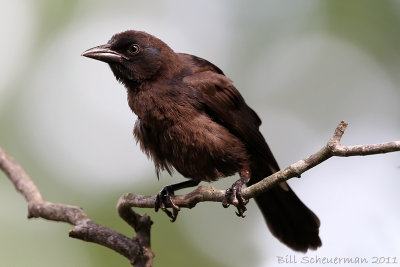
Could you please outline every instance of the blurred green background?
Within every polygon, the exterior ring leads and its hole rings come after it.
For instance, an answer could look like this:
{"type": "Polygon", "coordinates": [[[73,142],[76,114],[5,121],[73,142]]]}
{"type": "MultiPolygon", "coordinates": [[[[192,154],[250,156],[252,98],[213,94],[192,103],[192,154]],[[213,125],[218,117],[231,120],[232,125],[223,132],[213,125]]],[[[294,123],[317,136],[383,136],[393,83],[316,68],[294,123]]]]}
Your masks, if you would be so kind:
{"type": "MultiPolygon", "coordinates": [[[[400,139],[400,2],[380,0],[339,0],[211,1],[155,1],[1,0],[0,21],[0,49],[2,57],[0,64],[0,145],[18,161],[33,178],[47,200],[81,206],[97,222],[129,235],[134,234],[118,217],[115,207],[119,196],[126,192],[154,194],[167,184],[183,181],[177,173],[172,178],[165,174],[157,181],[152,163],[141,153],[132,136],[135,118],[127,106],[125,89],[117,83],[107,65],[79,56],[86,49],[106,42],[114,33],[129,29],[144,30],[162,39],[176,51],[193,54],[205,58],[219,66],[231,79],[263,120],[261,129],[282,167],[301,159],[323,146],[341,119],[351,123],[343,139],[343,144],[375,143],[400,139]]],[[[400,250],[400,199],[398,195],[400,183],[400,153],[357,158],[332,159],[289,182],[299,196],[320,217],[323,248],[306,256],[349,257],[396,257],[400,250]]],[[[225,209],[214,203],[199,204],[194,210],[184,210],[174,224],[165,215],[146,210],[155,222],[152,232],[152,248],[156,255],[155,266],[278,266],[277,256],[296,255],[298,259],[304,255],[292,252],[271,236],[252,201],[245,219],[236,218],[233,208],[225,209]]],[[[68,237],[69,225],[36,219],[26,220],[26,202],[0,172],[0,266],[129,266],[128,261],[108,249],[68,237]]],[[[213,185],[222,189],[234,182],[233,178],[213,185]]]]}

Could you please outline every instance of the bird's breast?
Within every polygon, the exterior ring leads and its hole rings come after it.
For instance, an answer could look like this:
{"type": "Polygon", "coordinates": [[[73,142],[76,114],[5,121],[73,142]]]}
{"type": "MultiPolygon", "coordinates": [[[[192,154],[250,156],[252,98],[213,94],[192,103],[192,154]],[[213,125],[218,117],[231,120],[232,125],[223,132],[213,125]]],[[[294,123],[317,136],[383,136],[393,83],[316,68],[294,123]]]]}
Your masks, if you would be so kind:
{"type": "Polygon", "coordinates": [[[140,144],[141,148],[154,162],[157,169],[170,171],[173,167],[184,176],[192,179],[211,181],[223,176],[231,176],[248,163],[248,154],[242,141],[222,125],[214,121],[203,111],[195,107],[189,98],[185,97],[185,87],[176,88],[172,90],[157,90],[158,87],[154,87],[149,90],[138,91],[133,94],[128,95],[130,107],[138,117],[134,130],[134,134],[140,144]]]}
{"type": "Polygon", "coordinates": [[[248,162],[248,156],[245,146],[241,141],[222,126],[214,122],[204,114],[197,115],[161,124],[139,119],[135,126],[134,134],[140,144],[143,151],[152,158],[157,168],[169,170],[171,166],[173,167],[184,176],[197,180],[204,180],[211,181],[223,176],[229,176],[235,173],[248,162]]]}

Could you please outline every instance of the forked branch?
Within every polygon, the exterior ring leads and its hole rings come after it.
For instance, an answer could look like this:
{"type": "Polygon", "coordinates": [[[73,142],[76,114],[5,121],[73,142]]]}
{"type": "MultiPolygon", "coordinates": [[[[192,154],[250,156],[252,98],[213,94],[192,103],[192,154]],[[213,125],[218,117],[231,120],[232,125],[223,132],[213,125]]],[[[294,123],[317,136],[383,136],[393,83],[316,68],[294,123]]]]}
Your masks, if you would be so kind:
{"type": "MultiPolygon", "coordinates": [[[[114,250],[127,258],[135,266],[152,266],[154,255],[150,248],[150,232],[152,221],[147,215],[139,215],[133,211],[131,207],[146,208],[154,208],[156,196],[146,196],[130,194],[126,194],[121,197],[117,205],[119,214],[136,232],[136,237],[130,238],[109,228],[100,225],[92,221],[81,208],[68,205],[49,202],[45,200],[34,183],[17,162],[8,155],[4,150],[0,148],[0,168],[9,178],[13,183],[18,191],[24,196],[28,204],[28,218],[43,218],[48,220],[65,222],[74,226],[68,235],[71,237],[99,244],[114,250]]],[[[306,171],[334,156],[343,157],[372,155],[400,151],[400,141],[368,145],[342,146],[340,142],[348,124],[342,121],[337,127],[333,135],[324,147],[317,152],[267,177],[261,181],[247,188],[243,189],[242,193],[245,198],[249,199],[263,193],[279,183],[294,177],[298,177],[306,171]]],[[[225,195],[225,190],[219,190],[209,186],[199,186],[193,191],[184,195],[178,195],[173,198],[174,203],[180,207],[193,208],[197,203],[207,201],[222,202],[225,195]]]]}
{"type": "Polygon", "coordinates": [[[38,188],[17,162],[2,149],[0,147],[0,168],[9,178],[13,183],[18,191],[25,197],[28,205],[28,218],[41,218],[53,221],[59,221],[68,223],[75,226],[71,229],[68,236],[79,239],[99,244],[109,248],[119,253],[124,256],[130,261],[132,265],[142,267],[148,267],[152,265],[154,255],[150,249],[150,229],[152,222],[148,216],[136,214],[131,208],[127,208],[123,205],[119,205],[119,212],[122,218],[130,224],[136,232],[136,237],[130,238],[116,231],[98,224],[92,221],[81,208],[74,206],[49,202],[43,198],[38,188]]]}

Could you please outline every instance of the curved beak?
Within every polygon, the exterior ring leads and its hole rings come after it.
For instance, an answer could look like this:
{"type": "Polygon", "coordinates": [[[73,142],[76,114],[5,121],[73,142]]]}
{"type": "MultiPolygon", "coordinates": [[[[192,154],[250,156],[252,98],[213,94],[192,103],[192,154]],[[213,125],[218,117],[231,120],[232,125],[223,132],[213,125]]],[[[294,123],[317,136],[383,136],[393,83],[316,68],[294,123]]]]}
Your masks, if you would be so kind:
{"type": "Polygon", "coordinates": [[[108,63],[116,62],[120,62],[124,59],[128,59],[125,56],[111,49],[111,46],[108,44],[104,44],[106,45],[102,45],[91,48],[83,52],[82,55],[83,56],[101,61],[108,63]]]}

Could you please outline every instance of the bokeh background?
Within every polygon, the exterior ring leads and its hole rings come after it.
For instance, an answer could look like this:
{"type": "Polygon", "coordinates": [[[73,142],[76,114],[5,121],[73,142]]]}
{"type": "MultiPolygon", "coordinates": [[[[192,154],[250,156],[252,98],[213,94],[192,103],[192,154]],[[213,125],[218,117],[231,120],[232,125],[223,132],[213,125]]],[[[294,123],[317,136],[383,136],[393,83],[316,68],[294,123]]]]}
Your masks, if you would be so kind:
{"type": "MultiPolygon", "coordinates": [[[[123,193],[156,194],[163,186],[183,180],[179,173],[171,177],[164,173],[157,182],[152,163],[141,153],[132,136],[135,115],[128,108],[125,89],[117,83],[107,65],[79,56],[86,49],[106,42],[114,33],[129,29],[144,30],[157,36],[177,51],[194,54],[207,59],[223,69],[263,120],[261,129],[282,167],[305,157],[323,146],[341,119],[350,123],[343,140],[344,145],[400,140],[400,2],[383,0],[231,1],[192,1],[16,0],[11,1],[1,0],[0,19],[0,145],[20,163],[36,182],[47,200],[81,206],[97,222],[129,235],[134,233],[119,219],[115,207],[118,199],[123,193]]],[[[331,159],[289,182],[300,197],[320,217],[323,248],[305,255],[311,257],[397,257],[400,262],[400,196],[400,153],[344,159],[331,159]]],[[[204,203],[191,210],[184,210],[174,224],[164,215],[145,210],[155,222],[152,233],[152,248],[156,254],[155,266],[298,266],[302,264],[278,264],[277,257],[296,256],[299,261],[304,255],[292,252],[271,236],[252,201],[245,219],[236,218],[233,208],[225,209],[214,203],[204,203]]],[[[0,266],[129,266],[128,261],[108,249],[68,237],[69,225],[36,219],[26,220],[26,202],[0,172],[0,266]]],[[[222,189],[234,182],[233,178],[213,185],[222,189]]]]}

